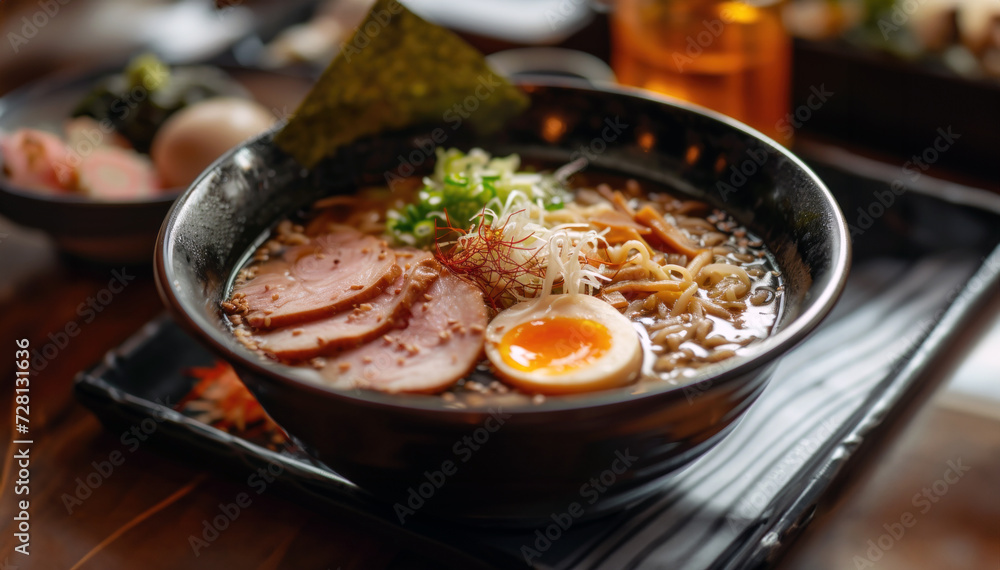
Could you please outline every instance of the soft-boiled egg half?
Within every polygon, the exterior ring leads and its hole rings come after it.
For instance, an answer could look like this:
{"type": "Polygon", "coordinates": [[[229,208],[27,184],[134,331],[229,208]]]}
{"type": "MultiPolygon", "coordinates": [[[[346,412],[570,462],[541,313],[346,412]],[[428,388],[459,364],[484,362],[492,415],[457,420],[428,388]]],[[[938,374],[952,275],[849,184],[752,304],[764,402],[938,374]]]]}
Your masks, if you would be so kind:
{"type": "Polygon", "coordinates": [[[274,123],[275,117],[268,109],[253,101],[230,97],[216,97],[194,103],[170,116],[161,126],[153,139],[150,153],[157,171],[165,187],[186,187],[194,181],[199,174],[229,149],[264,131],[274,123]]]}
{"type": "Polygon", "coordinates": [[[606,302],[587,294],[559,294],[520,303],[498,314],[487,327],[485,348],[487,356],[499,374],[510,383],[527,392],[551,394],[591,391],[621,386],[633,382],[642,365],[642,350],[638,334],[628,319],[606,302]]]}

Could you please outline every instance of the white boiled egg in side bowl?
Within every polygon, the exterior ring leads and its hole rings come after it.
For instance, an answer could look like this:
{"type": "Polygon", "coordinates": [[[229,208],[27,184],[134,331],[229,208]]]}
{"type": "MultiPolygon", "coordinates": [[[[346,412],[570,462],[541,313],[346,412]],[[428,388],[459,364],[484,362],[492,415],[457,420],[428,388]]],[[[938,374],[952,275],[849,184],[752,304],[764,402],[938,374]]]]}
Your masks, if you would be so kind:
{"type": "Polygon", "coordinates": [[[487,356],[500,376],[510,383],[529,393],[555,394],[590,391],[611,388],[631,383],[639,373],[643,357],[639,336],[629,320],[606,302],[587,294],[550,295],[520,303],[498,314],[487,327],[485,348],[487,356]]]}

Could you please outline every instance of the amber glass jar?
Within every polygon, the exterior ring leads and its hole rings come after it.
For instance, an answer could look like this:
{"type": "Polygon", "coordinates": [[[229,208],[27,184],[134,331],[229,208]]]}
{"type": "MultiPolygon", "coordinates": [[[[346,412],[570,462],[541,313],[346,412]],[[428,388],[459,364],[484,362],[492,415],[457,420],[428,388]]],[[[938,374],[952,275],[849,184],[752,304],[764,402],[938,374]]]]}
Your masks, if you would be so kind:
{"type": "Polygon", "coordinates": [[[621,83],[646,88],[705,106],[740,120],[785,144],[790,143],[790,129],[781,127],[789,109],[790,39],[781,21],[781,1],[647,0],[617,0],[612,17],[613,48],[612,65],[621,83]]]}

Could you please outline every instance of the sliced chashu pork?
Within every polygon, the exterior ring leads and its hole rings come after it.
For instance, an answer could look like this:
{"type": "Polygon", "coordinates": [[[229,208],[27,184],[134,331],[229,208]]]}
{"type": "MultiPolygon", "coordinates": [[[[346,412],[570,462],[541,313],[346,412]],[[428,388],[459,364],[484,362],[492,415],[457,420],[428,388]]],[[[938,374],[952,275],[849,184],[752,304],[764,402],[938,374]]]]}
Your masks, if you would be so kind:
{"type": "Polygon", "coordinates": [[[474,286],[445,272],[428,289],[425,295],[412,306],[410,318],[405,328],[391,331],[381,337],[355,349],[342,353],[328,361],[321,373],[335,386],[346,388],[368,388],[385,392],[411,392],[434,393],[445,389],[469,373],[481,358],[487,315],[481,291],[474,286]]]}
{"type": "Polygon", "coordinates": [[[367,301],[357,304],[335,315],[270,331],[260,331],[252,337],[258,347],[280,360],[302,360],[331,353],[337,350],[358,346],[379,336],[388,330],[406,322],[410,308],[425,292],[439,274],[439,266],[430,253],[417,250],[396,250],[396,262],[403,273],[379,295],[367,301]]]}
{"type": "Polygon", "coordinates": [[[379,295],[388,285],[398,278],[402,271],[396,263],[395,255],[383,240],[349,229],[315,237],[305,244],[290,247],[279,257],[264,262],[256,266],[255,276],[247,282],[234,288],[234,295],[243,293],[248,309],[245,319],[251,326],[260,329],[272,329],[328,316],[379,295]]]}

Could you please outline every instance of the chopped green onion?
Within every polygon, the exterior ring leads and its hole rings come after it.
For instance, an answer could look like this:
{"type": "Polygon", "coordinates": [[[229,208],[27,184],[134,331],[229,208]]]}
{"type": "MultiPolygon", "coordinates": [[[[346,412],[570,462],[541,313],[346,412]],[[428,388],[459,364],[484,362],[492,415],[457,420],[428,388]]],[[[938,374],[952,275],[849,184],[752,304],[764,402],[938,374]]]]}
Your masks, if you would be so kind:
{"type": "Polygon", "coordinates": [[[388,214],[388,230],[398,243],[428,247],[436,239],[434,218],[448,219],[459,228],[470,228],[474,218],[482,213],[492,201],[523,200],[529,203],[540,203],[548,210],[561,209],[568,193],[561,183],[549,175],[529,174],[519,170],[520,158],[515,154],[505,157],[492,157],[481,149],[473,149],[466,153],[453,149],[437,149],[438,158],[434,175],[424,179],[424,186],[418,193],[418,202],[406,205],[401,211],[391,210],[388,214]]]}

